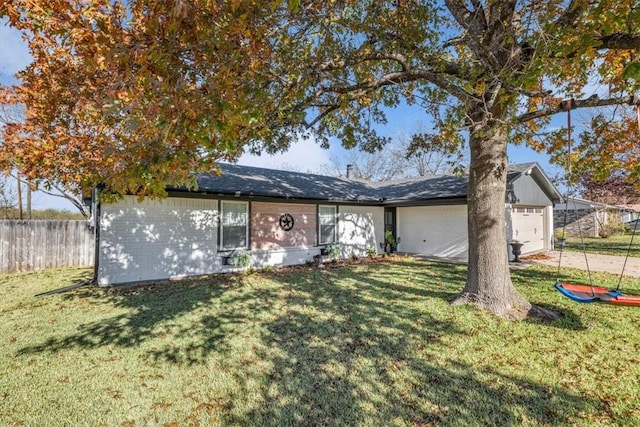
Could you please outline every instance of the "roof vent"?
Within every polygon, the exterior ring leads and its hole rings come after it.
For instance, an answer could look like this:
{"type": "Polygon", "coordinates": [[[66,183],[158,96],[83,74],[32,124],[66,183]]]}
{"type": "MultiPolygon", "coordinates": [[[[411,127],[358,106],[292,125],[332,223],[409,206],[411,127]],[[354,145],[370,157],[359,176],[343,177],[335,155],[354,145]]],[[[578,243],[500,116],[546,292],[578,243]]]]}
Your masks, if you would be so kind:
{"type": "Polygon", "coordinates": [[[347,179],[351,179],[353,177],[354,165],[352,164],[347,164],[346,169],[346,177],[347,179]]]}

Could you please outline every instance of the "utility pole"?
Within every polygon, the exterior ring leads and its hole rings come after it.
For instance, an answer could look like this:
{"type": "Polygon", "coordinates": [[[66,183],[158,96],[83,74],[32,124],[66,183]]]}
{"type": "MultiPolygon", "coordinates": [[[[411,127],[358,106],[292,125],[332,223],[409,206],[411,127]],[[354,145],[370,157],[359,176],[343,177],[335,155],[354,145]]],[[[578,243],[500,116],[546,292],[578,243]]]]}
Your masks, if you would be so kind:
{"type": "Polygon", "coordinates": [[[27,209],[27,219],[30,220],[32,219],[32,198],[31,183],[27,181],[26,207],[27,209]]]}
{"type": "Polygon", "coordinates": [[[18,170],[16,174],[17,180],[17,187],[18,207],[18,218],[19,220],[23,220],[23,214],[22,195],[21,184],[20,173],[18,170]]]}

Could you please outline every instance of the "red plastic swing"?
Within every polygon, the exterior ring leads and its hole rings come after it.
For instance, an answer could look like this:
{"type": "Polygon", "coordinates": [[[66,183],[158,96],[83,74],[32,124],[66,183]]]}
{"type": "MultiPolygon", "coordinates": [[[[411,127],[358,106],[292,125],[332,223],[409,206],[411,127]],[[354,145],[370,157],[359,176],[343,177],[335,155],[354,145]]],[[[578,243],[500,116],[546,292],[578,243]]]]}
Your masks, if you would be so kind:
{"type": "Polygon", "coordinates": [[[602,287],[564,282],[559,282],[554,286],[561,294],[574,301],[584,303],[588,303],[597,302],[617,305],[634,306],[640,306],[640,296],[625,295],[614,289],[610,290],[602,287]]]}
{"type": "MultiPolygon", "coordinates": [[[[576,302],[585,303],[592,303],[596,302],[616,305],[633,306],[640,306],[640,296],[626,295],[620,292],[619,289],[638,224],[636,220],[622,271],[619,278],[617,287],[614,289],[609,289],[593,285],[585,251],[585,258],[590,284],[579,284],[567,282],[561,282],[558,277],[556,281],[555,288],[564,296],[576,302]]],[[[566,109],[568,117],[568,143],[569,155],[571,148],[571,129],[570,112],[573,107],[573,100],[569,100],[562,103],[562,108],[566,109]]],[[[637,112],[639,129],[640,129],[640,96],[637,94],[634,100],[637,112]]],[[[563,249],[561,246],[558,268],[558,275],[559,275],[563,249]]],[[[566,202],[563,229],[566,225],[566,215],[568,207],[568,200],[566,202]]],[[[582,238],[582,234],[578,215],[578,227],[582,238]]]]}

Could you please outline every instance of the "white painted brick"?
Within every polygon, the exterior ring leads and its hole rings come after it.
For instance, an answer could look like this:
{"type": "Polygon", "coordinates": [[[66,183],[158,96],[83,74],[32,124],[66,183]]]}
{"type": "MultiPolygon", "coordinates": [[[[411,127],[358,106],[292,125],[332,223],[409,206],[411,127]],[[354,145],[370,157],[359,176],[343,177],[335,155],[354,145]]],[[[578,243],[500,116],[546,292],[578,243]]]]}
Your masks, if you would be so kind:
{"type": "Polygon", "coordinates": [[[101,285],[159,279],[180,276],[207,274],[220,270],[220,260],[216,253],[217,235],[217,200],[170,198],[163,200],[146,200],[140,203],[134,196],[129,196],[114,204],[102,206],[98,279],[101,285]]]}
{"type": "Polygon", "coordinates": [[[339,206],[339,242],[343,257],[356,256],[364,256],[368,248],[372,248],[377,251],[379,241],[382,241],[384,234],[384,207],[360,206],[339,206]]]}

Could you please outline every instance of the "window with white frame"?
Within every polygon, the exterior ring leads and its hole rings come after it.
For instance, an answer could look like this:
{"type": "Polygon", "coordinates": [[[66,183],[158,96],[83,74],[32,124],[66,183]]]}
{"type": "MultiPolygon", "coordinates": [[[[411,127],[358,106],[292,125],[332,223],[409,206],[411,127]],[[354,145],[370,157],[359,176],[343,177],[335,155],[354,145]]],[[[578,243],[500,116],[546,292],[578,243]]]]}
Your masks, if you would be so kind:
{"type": "Polygon", "coordinates": [[[247,247],[248,235],[248,202],[226,201],[222,201],[221,208],[221,227],[220,246],[221,250],[232,250],[241,248],[243,249],[247,247]]]}
{"type": "Polygon", "coordinates": [[[319,234],[319,244],[336,243],[336,238],[337,210],[336,206],[319,206],[318,212],[319,234]]]}

